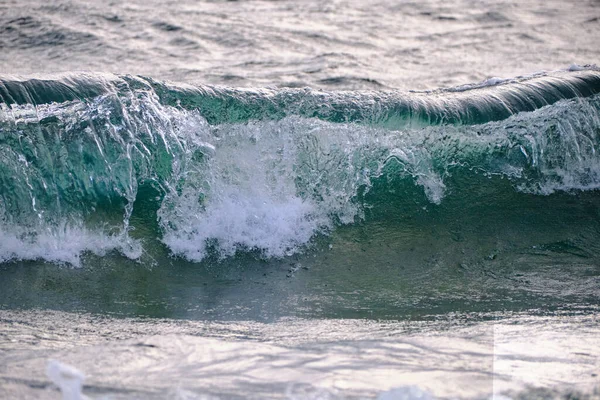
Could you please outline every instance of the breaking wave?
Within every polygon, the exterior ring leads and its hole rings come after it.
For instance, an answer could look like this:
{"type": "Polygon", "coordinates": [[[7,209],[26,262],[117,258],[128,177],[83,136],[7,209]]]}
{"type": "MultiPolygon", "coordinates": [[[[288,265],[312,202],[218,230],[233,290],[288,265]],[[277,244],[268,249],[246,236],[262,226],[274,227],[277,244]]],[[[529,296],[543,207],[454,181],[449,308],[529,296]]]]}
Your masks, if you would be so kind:
{"type": "Polygon", "coordinates": [[[600,142],[600,72],[592,67],[428,92],[326,92],[307,89],[244,89],[178,86],[142,77],[80,74],[48,79],[0,79],[0,262],[17,259],[38,259],[79,264],[81,254],[89,251],[100,256],[114,250],[136,260],[159,241],[173,254],[198,262],[214,252],[221,258],[243,251],[258,251],[265,257],[283,257],[302,250],[317,234],[327,234],[340,225],[361,223],[372,209],[390,207],[400,213],[419,213],[425,207],[440,207],[449,195],[462,199],[443,212],[460,213],[471,204],[485,202],[488,207],[518,207],[519,195],[547,196],[557,192],[573,193],[596,190],[600,185],[600,158],[597,153],[600,142]]]}

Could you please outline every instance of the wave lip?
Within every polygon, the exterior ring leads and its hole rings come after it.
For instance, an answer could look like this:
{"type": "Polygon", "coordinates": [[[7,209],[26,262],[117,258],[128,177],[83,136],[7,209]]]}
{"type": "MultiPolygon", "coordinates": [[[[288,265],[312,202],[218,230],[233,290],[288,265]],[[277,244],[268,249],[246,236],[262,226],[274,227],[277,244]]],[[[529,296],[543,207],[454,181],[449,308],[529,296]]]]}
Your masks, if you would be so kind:
{"type": "Polygon", "coordinates": [[[306,88],[302,89],[283,88],[279,89],[248,89],[211,86],[198,86],[170,84],[139,76],[121,76],[106,74],[73,74],[52,78],[39,78],[23,79],[11,77],[0,78],[0,104],[30,104],[35,105],[78,100],[88,101],[100,95],[113,94],[127,97],[128,93],[149,92],[159,97],[160,104],[196,110],[211,124],[243,122],[250,120],[276,120],[293,115],[321,119],[332,122],[353,122],[397,128],[413,124],[476,124],[500,120],[523,111],[531,111],[564,99],[587,97],[600,93],[600,70],[594,65],[509,79],[493,79],[477,84],[425,92],[363,91],[346,91],[328,92],[306,88]]]}

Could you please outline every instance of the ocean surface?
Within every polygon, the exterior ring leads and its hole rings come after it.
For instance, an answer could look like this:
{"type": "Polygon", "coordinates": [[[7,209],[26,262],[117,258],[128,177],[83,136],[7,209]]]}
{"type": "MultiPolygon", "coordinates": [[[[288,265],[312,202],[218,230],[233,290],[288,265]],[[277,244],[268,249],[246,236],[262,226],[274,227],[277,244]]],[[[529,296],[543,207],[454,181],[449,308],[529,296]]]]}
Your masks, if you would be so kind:
{"type": "Polygon", "coordinates": [[[600,399],[600,67],[600,1],[585,1],[243,1],[4,1],[0,2],[0,399],[373,399],[384,400],[479,399],[600,399]]]}

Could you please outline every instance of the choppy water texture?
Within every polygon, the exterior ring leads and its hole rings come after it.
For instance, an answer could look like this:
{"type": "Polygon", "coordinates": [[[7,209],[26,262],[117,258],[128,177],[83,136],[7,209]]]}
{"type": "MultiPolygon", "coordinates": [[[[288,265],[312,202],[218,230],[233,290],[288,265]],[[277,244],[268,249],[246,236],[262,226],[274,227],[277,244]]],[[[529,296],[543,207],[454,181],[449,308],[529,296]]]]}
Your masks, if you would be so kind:
{"type": "Polygon", "coordinates": [[[539,398],[598,398],[600,366],[600,258],[600,71],[597,67],[600,2],[444,2],[394,3],[252,1],[145,3],[3,2],[0,7],[0,398],[47,398],[79,398],[81,391],[92,398],[257,398],[322,399],[539,398]]]}
{"type": "Polygon", "coordinates": [[[284,320],[274,323],[241,322],[237,323],[164,320],[124,319],[52,312],[1,312],[0,318],[11,323],[0,338],[1,360],[6,367],[0,374],[5,397],[58,398],[57,394],[45,377],[30,372],[48,370],[49,378],[67,390],[78,387],[85,374],[68,366],[75,365],[87,373],[83,392],[95,398],[128,399],[172,398],[177,399],[279,399],[380,399],[489,398],[490,393],[506,393],[501,398],[596,398],[599,393],[593,389],[598,365],[597,351],[591,351],[597,343],[597,319],[576,312],[569,315],[539,316],[512,314],[496,315],[501,321],[469,322],[474,315],[456,315],[433,322],[387,322],[363,320],[284,320]]]}
{"type": "Polygon", "coordinates": [[[160,1],[156,0],[119,2],[91,1],[57,1],[47,2],[10,0],[0,3],[0,49],[0,68],[4,73],[23,74],[89,70],[144,75],[181,82],[235,86],[307,86],[331,89],[430,89],[476,82],[492,77],[511,77],[536,71],[563,68],[573,63],[582,64],[597,62],[599,51],[596,38],[600,35],[599,6],[597,0],[569,1],[527,1],[523,2],[459,0],[451,1],[325,1],[160,1]]]}

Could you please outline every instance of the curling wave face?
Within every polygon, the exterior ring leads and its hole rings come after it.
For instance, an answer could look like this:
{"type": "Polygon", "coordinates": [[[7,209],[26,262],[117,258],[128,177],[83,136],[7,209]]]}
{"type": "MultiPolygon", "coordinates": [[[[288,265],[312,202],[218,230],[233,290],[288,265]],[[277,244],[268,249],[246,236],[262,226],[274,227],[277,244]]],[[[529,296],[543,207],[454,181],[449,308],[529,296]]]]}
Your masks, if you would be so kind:
{"type": "Polygon", "coordinates": [[[546,196],[559,192],[577,193],[593,191],[600,186],[600,158],[596,153],[600,142],[600,71],[591,68],[429,92],[325,92],[306,89],[240,89],[167,85],[142,76],[72,75],[54,79],[0,79],[0,261],[15,259],[42,259],[79,265],[81,254],[87,251],[102,255],[114,249],[131,258],[143,258],[158,238],[171,253],[198,262],[213,253],[222,258],[243,251],[258,251],[265,257],[282,257],[303,250],[317,234],[327,234],[340,225],[353,224],[388,213],[412,218],[434,206],[457,218],[471,205],[485,203],[485,208],[518,207],[524,196],[546,196]]]}

